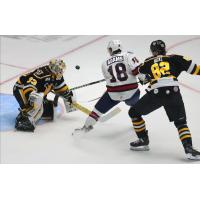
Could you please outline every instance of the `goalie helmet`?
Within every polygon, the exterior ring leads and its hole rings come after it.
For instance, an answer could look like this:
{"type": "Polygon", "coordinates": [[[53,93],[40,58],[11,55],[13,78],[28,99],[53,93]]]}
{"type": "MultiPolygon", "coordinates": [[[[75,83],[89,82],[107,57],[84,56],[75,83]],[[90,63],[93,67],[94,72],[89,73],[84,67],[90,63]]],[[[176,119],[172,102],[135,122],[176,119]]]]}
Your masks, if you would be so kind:
{"type": "Polygon", "coordinates": [[[111,55],[115,53],[116,52],[120,51],[121,53],[122,49],[122,45],[120,40],[111,40],[108,44],[107,48],[109,52],[111,55]]]}
{"type": "Polygon", "coordinates": [[[150,46],[150,49],[152,53],[154,56],[159,55],[166,55],[166,47],[165,43],[161,40],[155,40],[157,41],[153,41],[150,46]]]}
{"type": "Polygon", "coordinates": [[[49,67],[51,71],[55,74],[56,74],[57,78],[63,77],[62,76],[66,68],[66,65],[64,61],[63,60],[51,59],[49,63],[49,67]]]}

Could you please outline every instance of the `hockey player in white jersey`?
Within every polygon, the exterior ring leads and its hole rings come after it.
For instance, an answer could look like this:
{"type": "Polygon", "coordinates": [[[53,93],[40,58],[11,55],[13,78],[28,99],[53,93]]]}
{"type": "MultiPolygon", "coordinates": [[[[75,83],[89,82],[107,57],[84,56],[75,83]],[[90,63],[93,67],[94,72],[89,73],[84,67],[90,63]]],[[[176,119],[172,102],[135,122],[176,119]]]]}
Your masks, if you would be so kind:
{"type": "Polygon", "coordinates": [[[136,76],[138,73],[139,62],[135,55],[131,52],[122,52],[122,46],[121,41],[117,40],[113,40],[108,43],[107,49],[110,55],[105,61],[102,65],[102,71],[104,78],[105,76],[107,90],[95,105],[93,110],[88,117],[85,122],[84,126],[80,129],[75,129],[78,131],[82,131],[87,132],[91,130],[98,120],[102,114],[104,114],[116,105],[121,102],[125,102],[128,106],[132,106],[139,100],[140,94],[140,90],[138,89],[138,85],[136,76]]]}

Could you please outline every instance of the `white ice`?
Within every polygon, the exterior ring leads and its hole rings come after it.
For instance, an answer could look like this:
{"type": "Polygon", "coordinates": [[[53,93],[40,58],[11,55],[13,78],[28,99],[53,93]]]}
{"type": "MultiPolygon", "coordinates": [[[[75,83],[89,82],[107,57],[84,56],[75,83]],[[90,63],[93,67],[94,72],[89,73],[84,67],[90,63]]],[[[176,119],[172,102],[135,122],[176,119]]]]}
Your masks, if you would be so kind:
{"type": "MultiPolygon", "coordinates": [[[[68,114],[64,112],[62,116],[56,118],[54,122],[37,126],[35,133],[26,133],[11,131],[1,132],[1,162],[4,163],[194,163],[185,159],[184,151],[178,137],[177,131],[173,124],[169,122],[167,116],[162,108],[144,117],[149,131],[150,139],[150,146],[151,150],[148,152],[134,152],[129,150],[129,143],[136,139],[131,123],[127,113],[129,108],[122,102],[119,106],[123,111],[115,117],[104,123],[99,123],[95,126],[94,130],[86,134],[75,136],[70,135],[74,129],[82,126],[87,116],[79,111],[68,114]]],[[[61,55],[67,52],[62,58],[66,61],[68,67],[64,76],[67,83],[72,87],[98,80],[103,78],[101,72],[101,64],[108,55],[106,48],[108,41],[112,39],[121,39],[125,50],[133,51],[137,54],[141,61],[149,56],[149,45],[152,40],[157,39],[163,39],[169,47],[180,42],[196,38],[196,39],[181,44],[171,49],[169,53],[174,53],[186,55],[191,57],[198,63],[200,63],[200,37],[194,36],[107,36],[100,39],[95,42],[90,42],[102,36],[32,36],[16,38],[1,36],[1,75],[0,79],[1,83],[9,79],[10,81],[1,84],[1,93],[7,93],[11,94],[13,86],[17,78],[11,79],[27,70],[25,68],[30,69],[43,63],[54,57],[61,55]],[[18,66],[22,68],[9,67],[6,64],[18,66]],[[80,70],[75,69],[76,64],[81,66],[80,70]]],[[[185,104],[189,126],[192,133],[194,146],[200,149],[200,131],[199,120],[200,108],[199,104],[200,100],[200,92],[196,92],[180,85],[185,104]]],[[[95,102],[87,103],[90,99],[101,96],[105,89],[105,83],[99,83],[99,84],[78,90],[77,93],[78,102],[91,109],[93,108],[95,102]]],[[[200,80],[199,76],[194,76],[184,73],[179,78],[180,82],[196,90],[200,90],[200,80]]],[[[141,87],[143,95],[145,89],[141,87]]]]}

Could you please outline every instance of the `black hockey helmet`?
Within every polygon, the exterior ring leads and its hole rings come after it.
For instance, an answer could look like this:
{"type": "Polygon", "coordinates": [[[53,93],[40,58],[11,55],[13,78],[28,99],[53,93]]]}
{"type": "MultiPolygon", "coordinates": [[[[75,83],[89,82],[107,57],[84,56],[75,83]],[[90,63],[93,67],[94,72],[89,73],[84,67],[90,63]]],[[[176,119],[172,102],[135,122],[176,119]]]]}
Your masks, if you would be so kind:
{"type": "Polygon", "coordinates": [[[166,53],[166,47],[165,43],[161,40],[155,40],[157,41],[153,41],[150,46],[150,49],[153,55],[165,55],[166,53]]]}

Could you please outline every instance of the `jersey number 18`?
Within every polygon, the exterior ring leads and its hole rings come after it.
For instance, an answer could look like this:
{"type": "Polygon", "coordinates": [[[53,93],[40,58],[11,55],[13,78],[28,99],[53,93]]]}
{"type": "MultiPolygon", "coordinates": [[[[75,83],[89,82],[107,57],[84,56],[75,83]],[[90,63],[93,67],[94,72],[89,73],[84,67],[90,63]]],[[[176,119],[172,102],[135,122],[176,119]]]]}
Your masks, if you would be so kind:
{"type": "Polygon", "coordinates": [[[110,80],[111,83],[117,82],[117,80],[122,81],[126,81],[128,78],[127,71],[126,73],[126,68],[125,64],[121,63],[117,63],[114,68],[112,65],[109,66],[108,71],[110,74],[112,78],[110,80]],[[115,77],[113,71],[113,67],[115,71],[116,71],[117,77],[115,77]]]}

